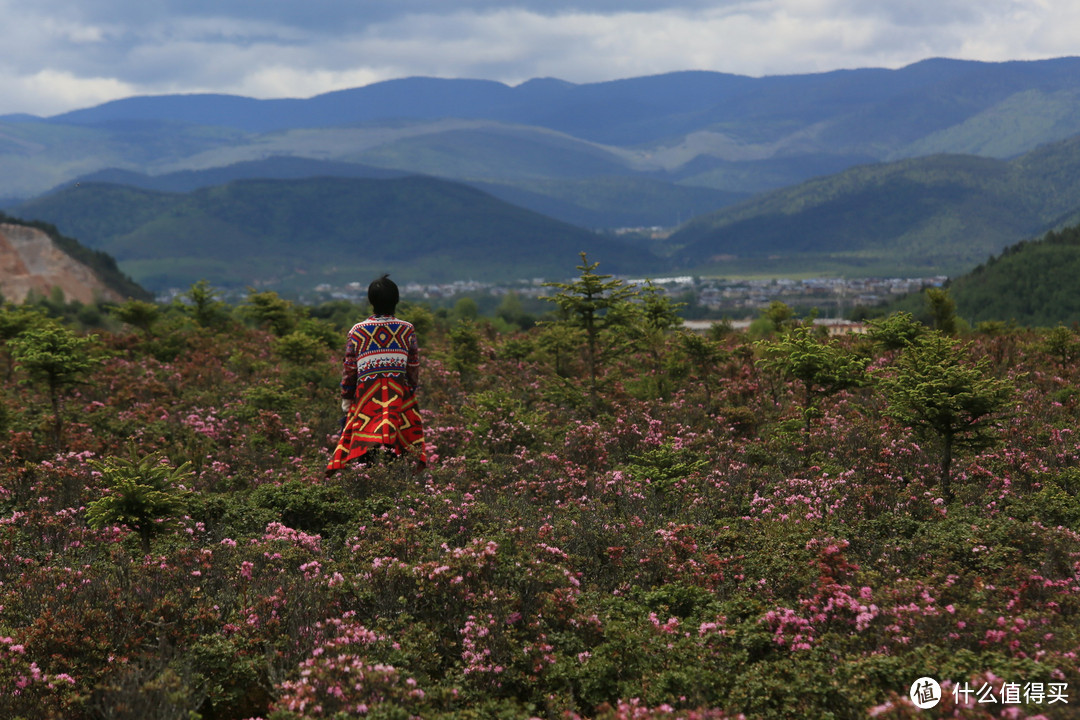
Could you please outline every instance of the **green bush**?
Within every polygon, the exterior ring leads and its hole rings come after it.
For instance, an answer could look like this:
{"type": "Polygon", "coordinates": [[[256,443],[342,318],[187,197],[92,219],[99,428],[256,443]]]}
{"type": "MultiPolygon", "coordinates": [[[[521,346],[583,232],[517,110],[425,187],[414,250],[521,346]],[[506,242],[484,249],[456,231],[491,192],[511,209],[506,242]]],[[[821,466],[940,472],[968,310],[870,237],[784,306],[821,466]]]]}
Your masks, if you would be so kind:
{"type": "Polygon", "coordinates": [[[340,488],[331,485],[313,484],[300,480],[292,480],[279,485],[262,485],[251,494],[251,505],[274,511],[285,526],[310,533],[326,534],[337,525],[348,522],[355,517],[358,507],[355,501],[351,501],[340,488]]]}

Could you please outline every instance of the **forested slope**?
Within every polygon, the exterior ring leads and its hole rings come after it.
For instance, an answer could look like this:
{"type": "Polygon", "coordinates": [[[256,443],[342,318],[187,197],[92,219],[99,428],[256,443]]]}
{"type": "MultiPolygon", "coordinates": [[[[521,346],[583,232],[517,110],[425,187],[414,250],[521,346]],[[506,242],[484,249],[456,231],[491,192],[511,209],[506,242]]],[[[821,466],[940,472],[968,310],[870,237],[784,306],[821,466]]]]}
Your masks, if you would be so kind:
{"type": "Polygon", "coordinates": [[[1058,231],[1051,231],[1040,239],[1022,242],[1012,246],[970,272],[951,281],[948,288],[962,316],[976,322],[987,320],[1015,321],[1021,324],[1042,326],[1080,322],[1080,226],[1074,226],[1058,231]]]}

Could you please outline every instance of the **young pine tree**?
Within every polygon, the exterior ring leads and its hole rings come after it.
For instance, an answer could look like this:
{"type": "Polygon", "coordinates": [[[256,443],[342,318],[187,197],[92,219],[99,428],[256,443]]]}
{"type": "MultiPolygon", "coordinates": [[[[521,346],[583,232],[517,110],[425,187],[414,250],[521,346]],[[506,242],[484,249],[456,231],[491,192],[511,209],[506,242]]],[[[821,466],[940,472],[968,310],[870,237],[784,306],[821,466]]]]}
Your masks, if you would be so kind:
{"type": "Polygon", "coordinates": [[[999,417],[1013,397],[1012,385],[1008,380],[995,378],[989,374],[989,359],[985,358],[973,363],[968,360],[969,345],[965,346],[939,332],[932,332],[920,336],[908,346],[891,366],[881,370],[881,383],[889,402],[889,414],[922,435],[936,438],[941,446],[939,481],[943,499],[952,500],[951,468],[955,450],[963,448],[977,450],[991,446],[996,440],[999,417]]]}
{"type": "Polygon", "coordinates": [[[843,390],[859,386],[865,382],[865,370],[868,360],[818,338],[809,326],[795,326],[775,341],[762,341],[758,343],[762,356],[759,365],[785,379],[794,381],[801,390],[801,400],[807,451],[809,452],[812,419],[820,415],[822,400],[843,390]]]}
{"type": "Polygon", "coordinates": [[[147,339],[154,337],[154,327],[161,318],[162,311],[160,306],[154,303],[132,299],[112,310],[112,314],[123,322],[141,330],[147,339]]]}
{"type": "Polygon", "coordinates": [[[180,296],[180,305],[183,310],[192,317],[200,327],[211,327],[220,323],[227,317],[228,311],[226,305],[219,299],[220,293],[209,285],[209,281],[201,280],[191,286],[188,291],[180,296]]]}
{"type": "Polygon", "coordinates": [[[705,395],[705,406],[711,412],[713,404],[712,391],[713,378],[717,373],[718,366],[730,358],[730,354],[716,340],[691,331],[682,331],[678,336],[678,348],[680,353],[690,364],[694,369],[705,395]]]}
{"type": "Polygon", "coordinates": [[[159,453],[139,458],[133,452],[130,458],[110,457],[90,464],[101,473],[109,492],[88,505],[86,513],[88,525],[98,529],[112,525],[126,525],[139,535],[143,555],[149,554],[153,536],[169,529],[170,521],[182,514],[191,491],[185,485],[193,476],[188,463],[172,468],[159,453]]]}
{"type": "Polygon", "coordinates": [[[54,322],[30,328],[10,342],[11,353],[18,365],[26,372],[28,381],[44,385],[48,393],[53,414],[53,440],[55,448],[59,450],[62,444],[63,426],[61,403],[64,391],[82,382],[99,360],[94,350],[95,336],[83,337],[54,322]]]}
{"type": "Polygon", "coordinates": [[[584,251],[580,255],[582,263],[576,267],[580,277],[569,283],[545,282],[545,286],[559,288],[559,293],[545,299],[556,304],[561,312],[562,319],[554,322],[579,328],[583,331],[585,344],[584,349],[588,379],[589,393],[595,407],[598,396],[597,380],[600,367],[606,355],[601,342],[602,333],[624,321],[628,314],[618,311],[637,294],[634,289],[612,275],[598,274],[594,272],[599,262],[589,263],[584,251]]]}
{"type": "Polygon", "coordinates": [[[938,288],[927,288],[926,294],[927,309],[933,320],[933,328],[946,335],[955,335],[958,330],[958,322],[955,301],[950,295],[948,289],[938,288]]]}

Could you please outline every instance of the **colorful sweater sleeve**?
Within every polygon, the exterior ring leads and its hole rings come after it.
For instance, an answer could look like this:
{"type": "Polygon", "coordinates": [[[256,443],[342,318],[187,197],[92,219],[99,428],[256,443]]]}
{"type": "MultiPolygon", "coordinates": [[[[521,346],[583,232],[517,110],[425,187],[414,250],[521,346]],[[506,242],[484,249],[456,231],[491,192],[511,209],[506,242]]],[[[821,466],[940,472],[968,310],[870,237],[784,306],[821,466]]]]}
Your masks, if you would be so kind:
{"type": "Polygon", "coordinates": [[[408,333],[408,357],[406,371],[406,378],[410,387],[414,389],[418,386],[419,376],[419,349],[415,331],[413,330],[408,333]]]}
{"type": "Polygon", "coordinates": [[[357,383],[357,364],[359,351],[357,342],[352,332],[350,332],[346,344],[340,385],[341,389],[342,399],[351,399],[355,398],[357,383]]]}

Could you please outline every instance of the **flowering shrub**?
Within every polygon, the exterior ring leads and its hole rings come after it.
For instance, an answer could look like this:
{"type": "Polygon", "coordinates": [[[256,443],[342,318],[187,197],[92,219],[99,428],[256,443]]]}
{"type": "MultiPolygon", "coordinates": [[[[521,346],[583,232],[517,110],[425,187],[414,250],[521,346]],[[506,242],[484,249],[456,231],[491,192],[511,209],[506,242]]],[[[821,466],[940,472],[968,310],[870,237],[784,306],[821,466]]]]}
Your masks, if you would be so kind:
{"type": "MultiPolygon", "coordinates": [[[[296,327],[252,331],[221,316],[200,324],[171,308],[154,324],[155,336],[102,332],[96,341],[110,357],[63,397],[64,446],[57,452],[47,387],[27,383],[16,365],[0,400],[8,429],[0,456],[0,716],[28,718],[175,717],[220,720],[368,717],[598,719],[852,717],[920,718],[907,693],[914,679],[931,675],[943,683],[942,716],[1067,718],[1080,700],[1080,435],[1080,375],[1039,332],[976,336],[964,346],[972,364],[1011,385],[1021,408],[998,426],[997,444],[959,449],[950,462],[952,500],[940,491],[941,446],[903,424],[878,386],[858,384],[815,396],[812,422],[807,426],[805,386],[758,368],[753,345],[731,333],[688,360],[684,341],[654,337],[598,364],[595,394],[577,379],[588,367],[571,345],[553,347],[543,327],[506,339],[479,325],[467,368],[431,317],[420,396],[431,465],[421,476],[395,461],[348,469],[326,481],[323,472],[340,418],[334,387],[339,360],[294,308],[285,315],[296,327]],[[141,515],[153,526],[98,511],[131,445],[140,458],[166,457],[183,472],[184,503],[141,515]],[[1048,691],[992,704],[950,694],[965,682],[1003,698],[1018,684],[1048,691]],[[1050,686],[1068,688],[1068,702],[1050,702],[1050,686]],[[650,374],[681,366],[679,383],[650,374]]],[[[903,348],[832,339],[838,352],[863,353],[876,378],[903,348]]],[[[169,468],[132,461],[121,468],[134,488],[169,468]]]]}
{"type": "Polygon", "coordinates": [[[26,713],[34,712],[43,706],[51,706],[50,710],[55,711],[64,705],[65,696],[75,682],[71,676],[65,673],[50,675],[42,671],[36,662],[27,658],[24,645],[17,643],[10,637],[0,637],[0,676],[6,679],[5,689],[0,692],[0,710],[4,717],[17,717],[26,713]]]}
{"type": "Polygon", "coordinates": [[[369,661],[366,656],[368,646],[387,643],[386,639],[353,622],[338,619],[315,627],[322,640],[299,665],[299,677],[294,680],[285,680],[278,685],[280,696],[274,704],[273,718],[322,718],[346,716],[393,717],[414,718],[426,707],[425,694],[413,677],[404,677],[393,666],[369,661]],[[324,631],[327,625],[332,631],[328,638],[324,631]]]}
{"type": "MultiPolygon", "coordinates": [[[[653,708],[645,707],[637,698],[626,701],[620,700],[614,707],[606,704],[600,707],[595,716],[596,720],[676,720],[732,720],[745,717],[741,715],[733,716],[719,710],[700,710],[678,711],[668,704],[653,708]]],[[[568,720],[581,720],[581,716],[574,714],[568,715],[568,720]]]]}

